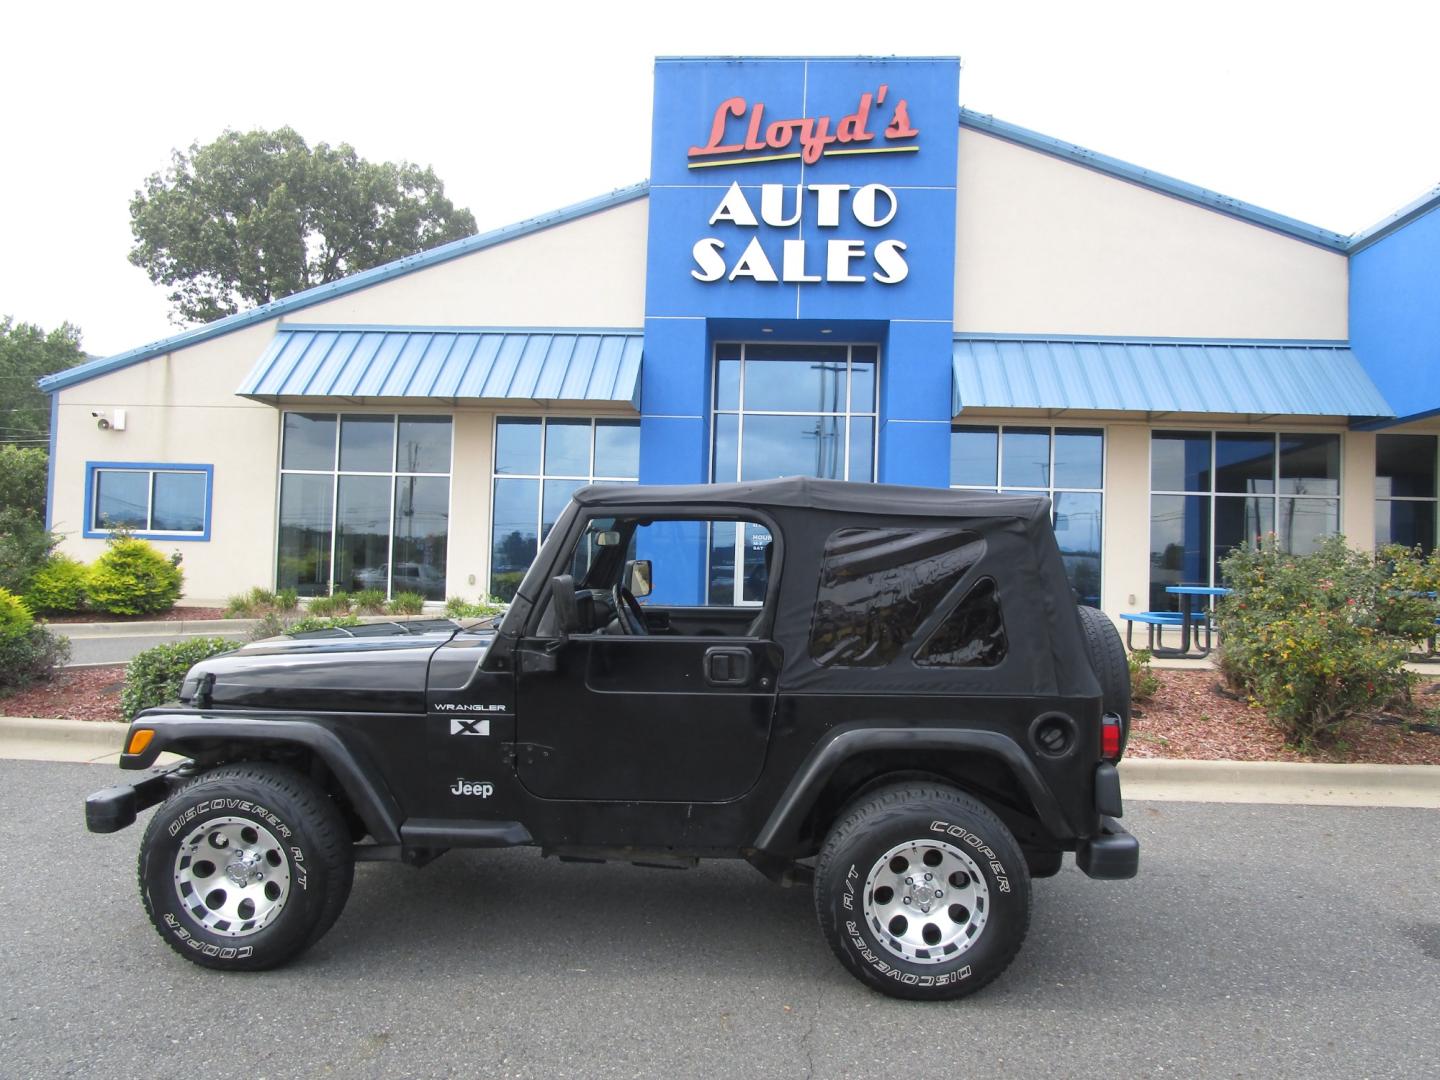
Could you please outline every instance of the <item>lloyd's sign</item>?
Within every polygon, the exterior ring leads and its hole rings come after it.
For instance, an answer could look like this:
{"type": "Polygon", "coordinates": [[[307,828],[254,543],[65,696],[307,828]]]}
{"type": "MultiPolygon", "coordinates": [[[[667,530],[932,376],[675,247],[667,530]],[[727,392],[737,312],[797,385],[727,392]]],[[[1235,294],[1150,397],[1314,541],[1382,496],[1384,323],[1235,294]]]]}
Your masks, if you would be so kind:
{"type": "Polygon", "coordinates": [[[657,60],[648,212],[646,319],[763,320],[825,320],[832,328],[842,321],[924,320],[942,324],[953,314],[959,64],[955,58],[677,58],[657,60]]]}
{"type": "MultiPolygon", "coordinates": [[[[907,241],[892,236],[871,244],[863,234],[889,226],[901,210],[897,191],[883,183],[760,183],[757,199],[736,180],[729,185],[708,218],[708,227],[726,224],[752,231],[744,244],[711,234],[694,241],[692,277],[703,284],[748,279],[756,282],[793,284],[828,283],[897,285],[908,277],[907,241]],[[778,264],[760,240],[761,225],[780,230],[796,227],[802,235],[781,240],[778,264]],[[814,240],[804,236],[807,223],[814,231],[814,240]]],[[[854,111],[834,121],[830,115],[767,119],[767,104],[737,96],[722,101],[715,109],[706,143],[689,147],[687,168],[693,170],[798,160],[813,167],[827,157],[917,153],[920,133],[911,121],[908,98],[893,94],[884,82],[876,90],[863,92],[854,111]],[[885,105],[892,100],[879,140],[872,126],[875,109],[885,105]]]]}

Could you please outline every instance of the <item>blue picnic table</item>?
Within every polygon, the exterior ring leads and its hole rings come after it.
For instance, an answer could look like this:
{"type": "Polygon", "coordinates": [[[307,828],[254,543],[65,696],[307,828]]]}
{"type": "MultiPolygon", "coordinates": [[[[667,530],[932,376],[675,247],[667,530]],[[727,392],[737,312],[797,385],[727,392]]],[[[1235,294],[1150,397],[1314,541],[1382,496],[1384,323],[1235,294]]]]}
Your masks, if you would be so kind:
{"type": "Polygon", "coordinates": [[[1213,627],[1203,601],[1197,614],[1195,602],[1196,597],[1206,600],[1226,595],[1231,591],[1227,588],[1195,585],[1166,586],[1165,592],[1180,597],[1180,612],[1157,612],[1123,613],[1120,617],[1127,622],[1126,642],[1133,652],[1131,633],[1136,623],[1147,625],[1149,648],[1153,656],[1165,658],[1203,658],[1209,654],[1213,646],[1213,627]],[[1164,647],[1163,632],[1166,626],[1175,626],[1180,628],[1179,648],[1164,647]],[[1203,645],[1200,632],[1203,628],[1203,645]]]}

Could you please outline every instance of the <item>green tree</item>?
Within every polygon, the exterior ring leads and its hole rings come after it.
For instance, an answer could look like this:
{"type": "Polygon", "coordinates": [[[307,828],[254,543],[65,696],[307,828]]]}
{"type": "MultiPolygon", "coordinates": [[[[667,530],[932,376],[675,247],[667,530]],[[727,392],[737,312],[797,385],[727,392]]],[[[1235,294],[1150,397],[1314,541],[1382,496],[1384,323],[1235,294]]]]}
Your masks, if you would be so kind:
{"type": "Polygon", "coordinates": [[[43,518],[46,498],[48,453],[46,449],[38,446],[19,446],[11,444],[0,444],[0,512],[12,510],[24,511],[38,518],[43,518]]]}
{"type": "Polygon", "coordinates": [[[136,243],[128,258],[155,282],[169,287],[176,321],[208,321],[472,234],[476,224],[469,210],[454,207],[432,170],[404,162],[368,163],[347,144],[309,146],[299,134],[287,127],[274,131],[226,132],[213,142],[174,152],[170,168],[149,177],[131,201],[132,230],[136,243]]]}
{"type": "Polygon", "coordinates": [[[67,369],[88,359],[80,347],[80,331],[68,322],[47,333],[37,325],[16,322],[9,316],[0,317],[0,443],[42,447],[48,443],[50,411],[49,397],[34,385],[40,377],[67,369]]]}

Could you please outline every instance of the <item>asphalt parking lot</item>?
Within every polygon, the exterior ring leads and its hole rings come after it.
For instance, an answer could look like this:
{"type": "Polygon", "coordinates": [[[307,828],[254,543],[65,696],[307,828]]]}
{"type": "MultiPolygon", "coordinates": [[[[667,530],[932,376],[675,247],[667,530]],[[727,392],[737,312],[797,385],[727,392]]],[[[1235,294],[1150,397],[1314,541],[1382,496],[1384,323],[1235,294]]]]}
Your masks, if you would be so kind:
{"type": "Polygon", "coordinates": [[[332,933],[294,965],[272,973],[222,976],[185,964],[149,928],[134,887],[137,827],[104,837],[83,832],[81,798],[118,775],[110,766],[0,761],[0,1076],[206,1077],[371,1076],[1018,1076],[1413,1077],[1440,1074],[1440,861],[1435,810],[1135,802],[1126,819],[1143,844],[1141,879],[1127,883],[1090,882],[1072,868],[1037,885],[1031,934],[1016,965],[980,996],[944,1005],[902,1004],[867,991],[843,972],[819,937],[806,891],[776,889],[744,864],[709,863],[689,872],[555,863],[529,852],[451,853],[422,871],[392,865],[362,865],[349,906],[332,933]]]}

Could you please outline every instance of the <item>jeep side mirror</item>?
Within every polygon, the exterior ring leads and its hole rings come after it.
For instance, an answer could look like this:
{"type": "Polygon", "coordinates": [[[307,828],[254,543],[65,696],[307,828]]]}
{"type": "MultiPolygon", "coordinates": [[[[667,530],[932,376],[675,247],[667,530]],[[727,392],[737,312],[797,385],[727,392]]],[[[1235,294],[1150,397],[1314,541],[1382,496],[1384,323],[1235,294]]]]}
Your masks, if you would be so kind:
{"type": "Polygon", "coordinates": [[[566,638],[582,629],[575,594],[575,586],[573,577],[567,574],[554,577],[551,582],[551,600],[555,615],[556,628],[562,638],[566,638]]]}
{"type": "Polygon", "coordinates": [[[632,595],[638,598],[648,596],[653,590],[652,564],[651,560],[645,560],[635,560],[629,564],[629,590],[632,595]]]}

